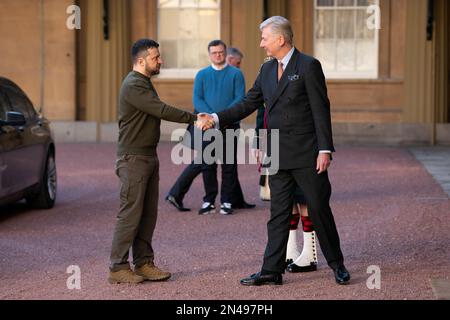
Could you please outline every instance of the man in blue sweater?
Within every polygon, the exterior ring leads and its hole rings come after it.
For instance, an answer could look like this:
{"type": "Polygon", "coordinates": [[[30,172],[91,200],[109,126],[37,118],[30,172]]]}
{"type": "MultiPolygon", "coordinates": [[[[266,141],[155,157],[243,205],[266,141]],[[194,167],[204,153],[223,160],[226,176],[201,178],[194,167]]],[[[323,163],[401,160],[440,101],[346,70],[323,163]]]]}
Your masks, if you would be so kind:
{"type": "MultiPolygon", "coordinates": [[[[229,65],[226,62],[226,44],[220,40],[215,40],[208,44],[209,57],[211,61],[212,65],[199,71],[195,79],[194,85],[193,102],[196,113],[216,113],[227,109],[237,103],[241,101],[245,94],[245,82],[243,74],[239,69],[229,65]]],[[[170,191],[166,199],[181,211],[185,211],[189,210],[183,206],[182,201],[186,193],[197,175],[202,171],[205,190],[204,203],[198,214],[208,214],[215,211],[215,200],[218,194],[217,168],[217,164],[197,164],[192,162],[184,171],[170,191]]],[[[237,163],[236,159],[237,143],[236,139],[227,142],[225,131],[223,129],[223,154],[226,155],[226,146],[234,148],[234,153],[235,157],[230,165],[227,160],[223,158],[222,171],[221,198],[221,208],[220,213],[226,215],[232,213],[233,192],[238,188],[239,183],[237,173],[237,163]]],[[[226,129],[240,129],[239,123],[235,123],[226,129]]],[[[203,147],[207,147],[204,143],[203,147]]]]}

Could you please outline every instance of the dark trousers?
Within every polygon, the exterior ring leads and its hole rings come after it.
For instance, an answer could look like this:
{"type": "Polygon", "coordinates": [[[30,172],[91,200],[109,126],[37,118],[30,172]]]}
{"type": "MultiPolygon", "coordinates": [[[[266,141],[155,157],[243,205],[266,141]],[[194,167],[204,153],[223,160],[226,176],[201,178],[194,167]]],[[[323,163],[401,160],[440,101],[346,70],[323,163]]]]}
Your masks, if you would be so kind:
{"type": "Polygon", "coordinates": [[[303,169],[281,170],[269,178],[269,184],[271,192],[271,218],[267,224],[268,236],[268,241],[264,255],[263,272],[283,273],[285,268],[286,250],[289,234],[289,224],[291,216],[294,193],[296,185],[299,185],[304,194],[310,217],[312,221],[323,253],[329,266],[334,269],[343,264],[343,256],[340,247],[340,242],[338,233],[329,203],[331,192],[331,186],[329,181],[327,172],[318,175],[315,168],[301,168],[303,169]]]}
{"type": "MultiPolygon", "coordinates": [[[[195,178],[201,173],[203,174],[203,179],[205,191],[204,202],[215,203],[215,200],[218,194],[217,165],[216,163],[210,165],[203,163],[196,164],[194,160],[188,167],[186,167],[168,193],[180,202],[182,202],[186,194],[189,190],[195,178]]],[[[234,147],[234,159],[233,164],[222,164],[221,203],[227,202],[233,205],[241,205],[244,201],[244,196],[238,179],[237,156],[237,138],[234,138],[234,141],[230,142],[226,141],[224,132],[224,156],[226,153],[226,147],[234,147]]],[[[231,129],[238,129],[240,126],[235,126],[231,129]]],[[[208,145],[206,142],[203,149],[208,145]]]]}
{"type": "Polygon", "coordinates": [[[182,202],[186,194],[189,190],[195,178],[202,172],[204,168],[204,164],[196,164],[193,162],[185,168],[182,173],[177,179],[175,183],[169,191],[169,195],[173,196],[178,202],[182,202]]]}
{"type": "MultiPolygon", "coordinates": [[[[229,203],[233,204],[234,197],[234,193],[240,189],[242,195],[242,191],[238,179],[237,154],[237,150],[238,138],[228,139],[225,130],[222,130],[223,142],[223,155],[217,158],[221,163],[221,200],[220,198],[221,203],[229,203]],[[231,148],[234,156],[231,160],[226,157],[227,151],[231,148]]],[[[217,167],[218,167],[217,163],[205,165],[203,172],[203,179],[205,190],[204,202],[214,203],[218,193],[217,167]]],[[[238,125],[233,125],[228,127],[229,130],[236,130],[241,127],[238,125]]]]}
{"type": "Polygon", "coordinates": [[[152,245],[152,238],[156,223],[157,217],[159,186],[159,161],[156,155],[152,156],[127,155],[120,158],[116,161],[116,173],[120,180],[120,209],[117,217],[115,229],[113,237],[110,259],[110,270],[114,272],[117,271],[130,268],[128,260],[129,251],[132,247],[133,263],[138,267],[150,262],[153,262],[154,256],[152,245]]]}
{"type": "MultiPolygon", "coordinates": [[[[205,194],[204,201],[214,203],[218,193],[217,170],[217,165],[212,165],[216,168],[212,168],[204,164],[196,164],[193,162],[185,168],[168,193],[180,202],[182,202],[186,194],[189,190],[194,180],[199,174],[203,172],[203,180],[205,188],[205,194]]],[[[226,196],[220,200],[228,200],[222,202],[229,202],[236,206],[242,205],[245,200],[243,194],[241,186],[238,179],[237,166],[232,172],[228,172],[230,168],[225,168],[226,173],[222,172],[222,179],[229,179],[230,175],[233,180],[231,188],[232,190],[230,196],[226,196]]],[[[226,185],[222,185],[222,191],[226,193],[230,193],[227,187],[227,183],[226,185]]],[[[225,170],[223,166],[221,170],[225,170]]]]}
{"type": "MultiPolygon", "coordinates": [[[[222,178],[221,185],[221,203],[233,203],[233,193],[239,183],[237,177],[237,164],[227,164],[223,163],[225,164],[221,164],[221,174],[222,178]]],[[[205,165],[205,168],[203,172],[203,180],[205,188],[205,195],[203,201],[206,202],[215,203],[215,200],[218,194],[217,164],[212,164],[210,165],[205,165]]]]}

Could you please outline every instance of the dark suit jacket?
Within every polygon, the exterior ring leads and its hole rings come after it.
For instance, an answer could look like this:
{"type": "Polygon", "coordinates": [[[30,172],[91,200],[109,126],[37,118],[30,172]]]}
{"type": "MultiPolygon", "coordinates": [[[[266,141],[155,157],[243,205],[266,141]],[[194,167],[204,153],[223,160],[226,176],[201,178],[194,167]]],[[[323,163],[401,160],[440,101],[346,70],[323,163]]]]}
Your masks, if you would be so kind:
{"type": "Polygon", "coordinates": [[[219,123],[221,127],[229,125],[250,115],[262,105],[265,104],[268,111],[267,119],[269,132],[269,147],[268,154],[271,154],[270,146],[271,136],[270,130],[279,129],[280,134],[279,149],[280,169],[289,169],[315,167],[319,150],[335,151],[333,144],[331,123],[330,108],[325,79],[320,62],[314,58],[304,54],[295,49],[279,83],[277,83],[277,73],[278,63],[275,59],[263,64],[254,85],[242,102],[227,110],[218,113],[219,123]]]}

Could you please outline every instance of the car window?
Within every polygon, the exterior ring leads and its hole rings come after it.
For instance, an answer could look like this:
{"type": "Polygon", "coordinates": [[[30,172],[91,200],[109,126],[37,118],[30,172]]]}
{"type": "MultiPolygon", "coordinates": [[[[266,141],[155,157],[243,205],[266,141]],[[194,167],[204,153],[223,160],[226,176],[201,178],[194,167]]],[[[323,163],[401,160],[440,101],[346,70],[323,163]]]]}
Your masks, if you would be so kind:
{"type": "Polygon", "coordinates": [[[9,101],[2,91],[0,89],[0,120],[6,120],[6,113],[9,111],[11,111],[9,101]]]}
{"type": "Polygon", "coordinates": [[[9,86],[4,88],[7,96],[11,104],[13,111],[19,112],[23,114],[27,120],[37,114],[36,113],[32,104],[28,98],[24,94],[21,90],[13,86],[9,86]]]}

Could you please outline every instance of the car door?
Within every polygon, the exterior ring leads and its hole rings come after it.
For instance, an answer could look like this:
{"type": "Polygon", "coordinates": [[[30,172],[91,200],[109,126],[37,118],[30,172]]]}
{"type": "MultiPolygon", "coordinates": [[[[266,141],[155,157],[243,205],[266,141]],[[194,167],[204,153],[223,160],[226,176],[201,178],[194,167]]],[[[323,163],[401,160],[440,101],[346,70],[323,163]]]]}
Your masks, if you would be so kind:
{"type": "MultiPolygon", "coordinates": [[[[7,125],[0,127],[0,199],[12,195],[25,188],[26,182],[19,178],[24,164],[21,160],[21,146],[23,142],[23,138],[21,132],[15,127],[7,125]]],[[[0,89],[0,120],[6,121],[6,114],[8,111],[12,111],[9,100],[3,91],[1,86],[0,89]]]]}
{"type": "Polygon", "coordinates": [[[15,152],[17,164],[21,171],[16,173],[23,182],[25,187],[29,187],[40,182],[44,168],[44,164],[46,160],[46,141],[48,141],[48,132],[42,128],[42,123],[32,104],[23,91],[14,84],[10,83],[9,85],[4,87],[4,91],[10,102],[11,107],[13,111],[22,113],[25,117],[26,121],[26,125],[18,128],[21,140],[21,144],[17,152],[15,152]]]}

